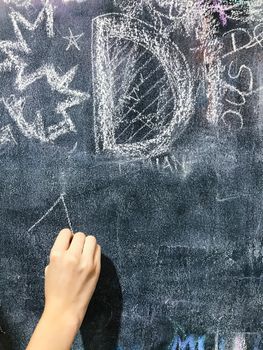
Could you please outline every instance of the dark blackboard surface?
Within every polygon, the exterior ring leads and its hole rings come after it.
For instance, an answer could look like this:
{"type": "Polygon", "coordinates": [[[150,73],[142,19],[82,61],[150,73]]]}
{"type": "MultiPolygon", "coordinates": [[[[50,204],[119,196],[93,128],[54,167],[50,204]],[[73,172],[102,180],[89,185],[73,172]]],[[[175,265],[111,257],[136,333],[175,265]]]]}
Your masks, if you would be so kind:
{"type": "Polygon", "coordinates": [[[53,241],[60,229],[70,226],[76,231],[95,234],[103,249],[102,272],[97,289],[73,349],[120,350],[232,349],[239,350],[263,348],[261,337],[263,313],[262,266],[263,249],[262,236],[262,28],[260,2],[224,2],[218,7],[211,1],[142,1],[46,1],[0,1],[0,93],[0,220],[1,224],[0,253],[0,349],[24,349],[43,309],[44,270],[53,241]],[[33,26],[21,24],[19,15],[27,19],[33,26]],[[18,23],[19,33],[13,23],[18,23]]]}

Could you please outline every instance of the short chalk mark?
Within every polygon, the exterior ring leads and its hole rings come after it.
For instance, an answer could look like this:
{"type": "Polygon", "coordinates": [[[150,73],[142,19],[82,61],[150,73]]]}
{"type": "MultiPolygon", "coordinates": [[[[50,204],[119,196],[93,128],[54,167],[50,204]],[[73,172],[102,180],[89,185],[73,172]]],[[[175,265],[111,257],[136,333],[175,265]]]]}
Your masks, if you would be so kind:
{"type": "Polygon", "coordinates": [[[67,219],[70,229],[72,233],[74,232],[73,229],[69,215],[68,209],[66,205],[65,198],[64,199],[65,194],[63,194],[65,193],[61,194],[61,198],[66,214],[67,219]]]}

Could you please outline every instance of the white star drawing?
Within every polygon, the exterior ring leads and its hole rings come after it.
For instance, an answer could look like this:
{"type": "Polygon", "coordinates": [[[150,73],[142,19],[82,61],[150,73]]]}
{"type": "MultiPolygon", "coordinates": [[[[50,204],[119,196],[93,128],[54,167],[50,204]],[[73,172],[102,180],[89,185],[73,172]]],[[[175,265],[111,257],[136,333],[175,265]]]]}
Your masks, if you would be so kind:
{"type": "Polygon", "coordinates": [[[24,109],[26,102],[26,98],[17,98],[16,96],[12,96],[8,99],[3,99],[4,104],[9,113],[10,117],[15,121],[19,129],[23,135],[30,139],[37,139],[42,142],[53,142],[60,136],[70,132],[75,132],[75,126],[66,110],[69,108],[78,105],[88,99],[89,95],[77,90],[73,90],[68,87],[74,78],[77,70],[77,66],[74,67],[65,74],[63,75],[58,75],[53,65],[45,65],[33,73],[25,76],[22,68],[17,79],[17,87],[20,91],[24,91],[27,86],[40,79],[46,77],[48,83],[52,91],[56,91],[67,96],[66,100],[58,103],[55,112],[63,117],[60,122],[44,129],[43,117],[40,111],[35,111],[35,119],[33,123],[28,123],[24,115],[24,109]]]}
{"type": "Polygon", "coordinates": [[[62,37],[66,40],[68,40],[68,45],[66,49],[67,52],[72,46],[73,46],[79,50],[80,52],[80,48],[78,44],[78,40],[85,34],[83,33],[82,33],[78,35],[73,35],[72,31],[69,27],[68,30],[69,28],[69,34],[70,32],[69,36],[62,37]]]}
{"type": "Polygon", "coordinates": [[[24,115],[24,107],[27,101],[26,97],[16,97],[14,94],[7,99],[3,99],[4,104],[9,113],[10,117],[15,121],[19,129],[23,135],[30,139],[36,139],[42,142],[52,142],[60,136],[72,131],[76,131],[73,123],[67,111],[67,109],[80,104],[89,98],[89,94],[78,90],[72,90],[69,86],[75,76],[77,69],[77,65],[64,74],[58,74],[53,64],[45,64],[31,73],[27,73],[28,64],[20,57],[20,53],[29,55],[31,50],[22,34],[18,24],[22,25],[28,30],[34,32],[45,19],[47,36],[51,38],[54,36],[53,24],[54,18],[54,9],[49,0],[41,0],[44,4],[42,9],[39,13],[36,20],[32,23],[25,18],[22,14],[16,11],[12,10],[9,16],[13,25],[16,41],[0,41],[0,50],[8,57],[0,65],[0,72],[14,71],[16,75],[15,80],[15,87],[18,91],[23,92],[32,84],[40,79],[45,78],[52,91],[56,91],[66,96],[65,100],[58,103],[54,112],[63,116],[60,122],[45,129],[44,124],[43,117],[40,111],[35,111],[35,118],[34,122],[28,123],[27,119],[24,115]]]}
{"type": "Polygon", "coordinates": [[[54,36],[53,24],[54,10],[53,6],[49,2],[49,0],[46,0],[42,9],[39,13],[35,21],[32,23],[25,18],[22,14],[16,11],[12,10],[9,16],[11,20],[16,38],[16,41],[10,41],[8,40],[0,41],[0,50],[8,57],[4,62],[0,63],[0,72],[11,71],[13,66],[16,66],[17,57],[14,52],[22,52],[26,54],[30,54],[31,50],[27,43],[24,39],[18,24],[21,24],[26,29],[30,31],[35,31],[42,23],[46,18],[46,28],[47,36],[50,38],[54,36]]]}

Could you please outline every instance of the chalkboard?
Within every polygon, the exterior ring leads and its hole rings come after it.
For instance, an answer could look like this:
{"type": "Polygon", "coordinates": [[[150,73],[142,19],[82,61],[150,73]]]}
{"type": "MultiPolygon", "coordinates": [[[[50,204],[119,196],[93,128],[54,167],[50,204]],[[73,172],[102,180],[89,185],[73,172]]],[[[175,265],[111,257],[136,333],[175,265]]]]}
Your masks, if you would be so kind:
{"type": "Polygon", "coordinates": [[[262,151],[263,129],[262,108],[263,76],[263,3],[259,0],[0,0],[0,233],[0,345],[5,349],[24,349],[43,309],[44,273],[50,249],[59,231],[65,227],[95,235],[103,251],[101,276],[89,309],[72,350],[206,350],[257,350],[262,349],[263,292],[262,151]]]}

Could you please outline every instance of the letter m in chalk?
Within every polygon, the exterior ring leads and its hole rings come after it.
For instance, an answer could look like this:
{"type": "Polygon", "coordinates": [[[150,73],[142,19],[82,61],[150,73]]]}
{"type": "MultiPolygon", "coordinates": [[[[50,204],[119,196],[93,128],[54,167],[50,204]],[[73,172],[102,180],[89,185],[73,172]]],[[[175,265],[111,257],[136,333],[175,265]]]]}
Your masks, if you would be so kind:
{"type": "Polygon", "coordinates": [[[179,336],[175,337],[175,338],[169,349],[170,350],[204,350],[204,344],[205,338],[204,336],[200,337],[199,336],[197,340],[193,335],[189,335],[185,340],[182,340],[179,336]]]}

